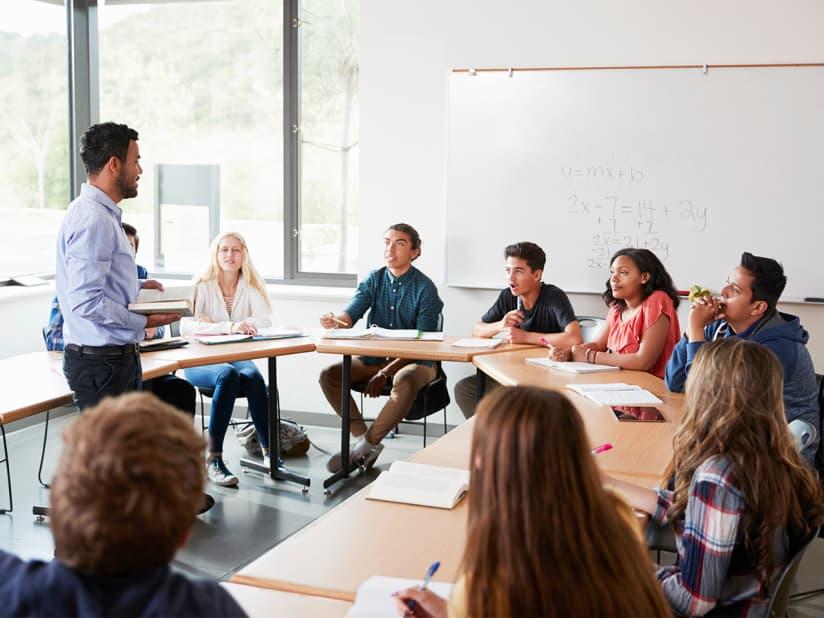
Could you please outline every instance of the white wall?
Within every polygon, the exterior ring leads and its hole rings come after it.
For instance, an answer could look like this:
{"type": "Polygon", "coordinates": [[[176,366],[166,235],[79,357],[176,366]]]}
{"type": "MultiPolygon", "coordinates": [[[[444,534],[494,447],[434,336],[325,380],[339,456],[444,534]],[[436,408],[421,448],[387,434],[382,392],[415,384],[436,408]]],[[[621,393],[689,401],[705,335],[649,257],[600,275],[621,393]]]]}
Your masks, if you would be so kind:
{"type": "MultiPolygon", "coordinates": [[[[462,0],[436,1],[362,0],[361,89],[361,214],[359,270],[362,275],[381,263],[382,233],[388,224],[403,220],[418,226],[424,240],[423,255],[416,264],[439,284],[445,304],[445,326],[448,334],[465,334],[496,296],[494,291],[444,288],[446,70],[463,66],[561,66],[611,64],[719,63],[824,61],[824,39],[820,33],[824,18],[824,3],[813,0],[779,3],[764,0],[684,3],[631,0],[620,2],[525,0],[462,0]]],[[[16,292],[10,301],[8,289],[0,289],[0,358],[42,348],[39,330],[48,315],[49,290],[16,292]]],[[[279,362],[279,381],[285,410],[329,411],[317,386],[317,373],[332,357],[301,355],[279,362]]],[[[273,301],[277,322],[315,326],[316,316],[344,304],[340,292],[276,292],[273,301]]],[[[798,314],[812,335],[811,351],[819,371],[824,371],[824,308],[792,304],[782,309],[798,314]]],[[[571,299],[578,314],[604,315],[604,306],[595,295],[575,295],[571,299]]],[[[446,367],[451,383],[472,369],[452,363],[446,367]]],[[[718,282],[700,282],[709,285],[720,283],[734,264],[719,264],[718,282]]],[[[511,216],[518,204],[503,204],[501,217],[511,216]]],[[[477,251],[501,252],[502,247],[478,247],[477,251]]],[[[550,259],[564,259],[547,247],[550,259]]],[[[746,239],[740,239],[741,250],[746,250],[746,239]]],[[[452,421],[461,417],[452,409],[452,421]]]]}

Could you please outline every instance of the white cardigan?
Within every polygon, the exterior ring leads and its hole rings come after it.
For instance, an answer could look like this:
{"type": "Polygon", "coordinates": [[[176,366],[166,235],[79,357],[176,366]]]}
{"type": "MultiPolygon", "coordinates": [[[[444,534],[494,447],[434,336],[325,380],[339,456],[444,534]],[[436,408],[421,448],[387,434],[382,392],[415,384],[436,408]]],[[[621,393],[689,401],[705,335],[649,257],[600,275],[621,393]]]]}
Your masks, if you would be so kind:
{"type": "Polygon", "coordinates": [[[201,334],[229,334],[233,322],[240,322],[247,319],[259,329],[271,326],[272,322],[269,308],[260,292],[255,288],[248,285],[243,278],[239,278],[231,317],[229,316],[217,279],[199,283],[196,287],[195,298],[194,317],[181,319],[181,334],[185,336],[201,334]],[[210,320],[209,322],[198,320],[202,316],[210,320]]]}

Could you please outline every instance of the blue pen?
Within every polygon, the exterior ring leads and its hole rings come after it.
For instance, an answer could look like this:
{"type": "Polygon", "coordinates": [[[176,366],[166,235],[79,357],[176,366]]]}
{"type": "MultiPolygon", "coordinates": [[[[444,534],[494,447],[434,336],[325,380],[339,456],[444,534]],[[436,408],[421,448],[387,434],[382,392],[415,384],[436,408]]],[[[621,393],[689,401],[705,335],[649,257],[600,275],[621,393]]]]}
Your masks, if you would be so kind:
{"type": "MultiPolygon", "coordinates": [[[[428,569],[419,588],[421,591],[425,590],[428,586],[434,574],[436,573],[440,566],[440,561],[435,561],[437,562],[432,563],[428,569]]],[[[415,601],[410,599],[405,603],[409,608],[414,611],[416,605],[415,601]]]]}

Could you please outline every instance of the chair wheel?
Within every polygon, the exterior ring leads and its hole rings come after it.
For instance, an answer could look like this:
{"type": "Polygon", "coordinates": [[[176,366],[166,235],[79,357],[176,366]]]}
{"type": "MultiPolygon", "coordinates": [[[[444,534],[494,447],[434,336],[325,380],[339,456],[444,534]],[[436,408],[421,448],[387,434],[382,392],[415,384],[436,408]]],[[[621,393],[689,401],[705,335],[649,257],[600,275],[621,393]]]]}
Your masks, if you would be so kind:
{"type": "Polygon", "coordinates": [[[308,494],[309,490],[310,489],[306,486],[303,486],[301,489],[301,493],[304,495],[308,494]]]}

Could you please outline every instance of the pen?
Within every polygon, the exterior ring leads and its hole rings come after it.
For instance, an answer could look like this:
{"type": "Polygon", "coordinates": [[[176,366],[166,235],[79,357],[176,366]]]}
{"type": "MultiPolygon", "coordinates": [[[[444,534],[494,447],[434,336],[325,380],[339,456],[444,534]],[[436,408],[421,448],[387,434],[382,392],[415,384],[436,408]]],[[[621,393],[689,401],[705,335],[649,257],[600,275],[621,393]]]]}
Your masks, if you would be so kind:
{"type": "MultiPolygon", "coordinates": [[[[427,588],[434,574],[436,573],[440,566],[440,561],[436,561],[430,565],[425,575],[421,584],[418,589],[422,591],[427,588]]],[[[406,604],[410,609],[414,610],[415,606],[415,600],[409,600],[406,604]]]]}
{"type": "Polygon", "coordinates": [[[606,443],[596,447],[591,450],[591,453],[594,455],[611,450],[614,446],[610,443],[606,443]]]}
{"type": "Polygon", "coordinates": [[[348,326],[348,324],[334,316],[335,315],[331,312],[326,316],[330,318],[334,321],[334,322],[341,326],[346,327],[348,326]]]}
{"type": "Polygon", "coordinates": [[[549,348],[553,348],[554,346],[553,347],[546,338],[542,336],[542,337],[539,338],[539,343],[549,348]]]}

